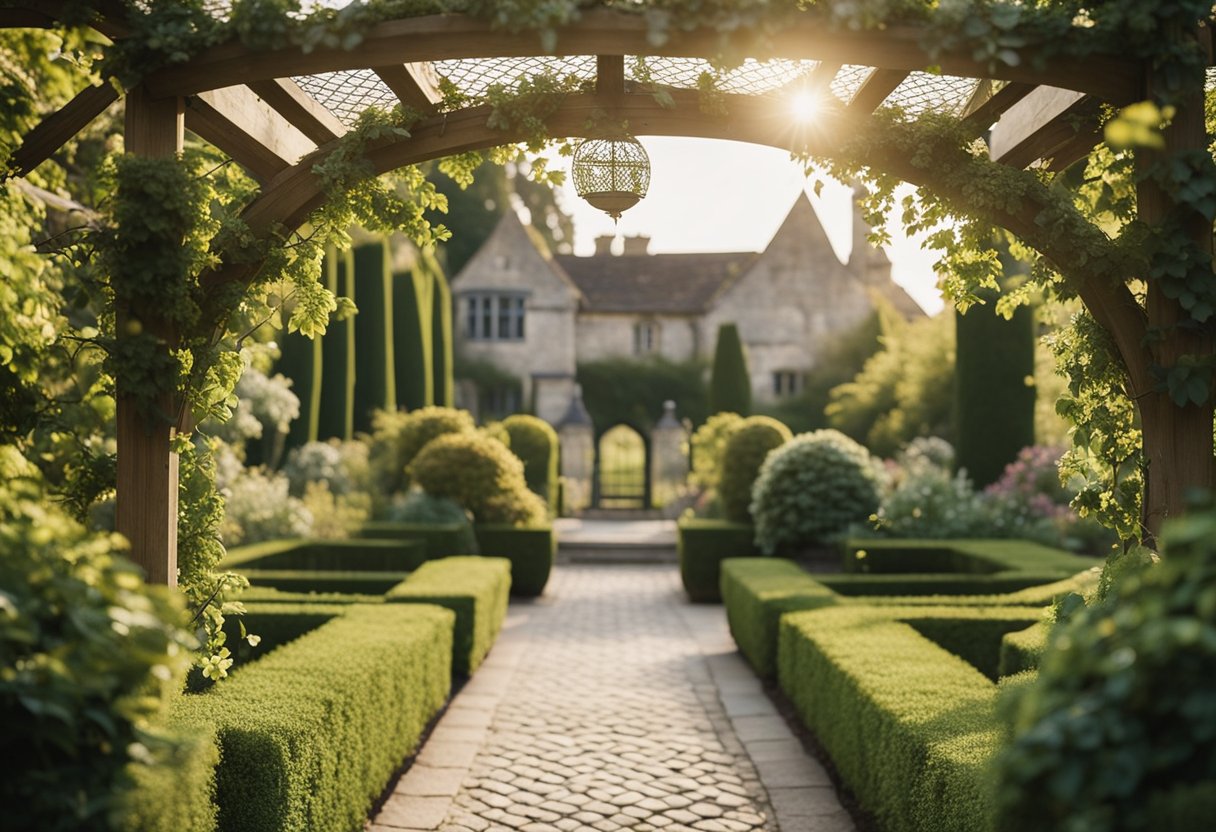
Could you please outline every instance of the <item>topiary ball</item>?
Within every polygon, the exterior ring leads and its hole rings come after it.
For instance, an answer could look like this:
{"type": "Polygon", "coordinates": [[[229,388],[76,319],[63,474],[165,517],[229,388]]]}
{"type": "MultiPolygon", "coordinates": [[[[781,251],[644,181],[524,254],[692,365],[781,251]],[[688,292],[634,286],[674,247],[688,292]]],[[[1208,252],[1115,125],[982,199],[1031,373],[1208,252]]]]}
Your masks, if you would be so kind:
{"type": "Polygon", "coordinates": [[[784,424],[775,419],[764,416],[754,416],[743,420],[729,434],[722,455],[719,485],[719,495],[726,518],[732,521],[746,523],[752,521],[749,509],[753,484],[763,463],[770,452],[790,440],[791,432],[784,424]]]}
{"type": "Polygon", "coordinates": [[[525,478],[529,488],[556,509],[559,440],[555,430],[545,421],[537,417],[524,414],[516,414],[506,418],[501,424],[510,436],[510,450],[524,462],[525,478]]]}
{"type": "Polygon", "coordinates": [[[865,520],[878,508],[880,497],[879,485],[869,452],[861,445],[836,430],[821,430],[798,436],[771,453],[765,461],[754,484],[750,509],[755,521],[757,545],[767,554],[804,547],[846,530],[851,523],[865,520]]]}
{"type": "Polygon", "coordinates": [[[541,523],[548,517],[544,502],[527,488],[522,462],[501,442],[478,432],[446,434],[428,443],[407,468],[407,474],[414,483],[431,496],[451,498],[472,513],[476,522],[501,523],[519,526],[541,523]]]}
{"type": "Polygon", "coordinates": [[[377,485],[385,495],[406,491],[409,483],[405,470],[415,457],[430,441],[445,434],[472,433],[476,428],[473,418],[467,411],[435,406],[422,408],[406,413],[379,411],[373,416],[373,434],[371,452],[371,463],[377,485]]]}

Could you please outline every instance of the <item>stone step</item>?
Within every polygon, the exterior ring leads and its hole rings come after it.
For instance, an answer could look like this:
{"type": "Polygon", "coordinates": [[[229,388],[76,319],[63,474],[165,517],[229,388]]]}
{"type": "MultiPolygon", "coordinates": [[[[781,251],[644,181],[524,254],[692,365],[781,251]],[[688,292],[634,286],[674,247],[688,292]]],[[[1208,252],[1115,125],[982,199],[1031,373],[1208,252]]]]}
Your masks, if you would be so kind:
{"type": "Polygon", "coordinates": [[[652,543],[584,542],[559,543],[557,555],[557,563],[600,564],[619,564],[676,563],[678,559],[675,546],[660,545],[652,543]]]}
{"type": "Polygon", "coordinates": [[[587,508],[578,513],[578,519],[591,520],[625,521],[642,520],[657,520],[664,519],[663,511],[656,509],[609,509],[587,508]]]}

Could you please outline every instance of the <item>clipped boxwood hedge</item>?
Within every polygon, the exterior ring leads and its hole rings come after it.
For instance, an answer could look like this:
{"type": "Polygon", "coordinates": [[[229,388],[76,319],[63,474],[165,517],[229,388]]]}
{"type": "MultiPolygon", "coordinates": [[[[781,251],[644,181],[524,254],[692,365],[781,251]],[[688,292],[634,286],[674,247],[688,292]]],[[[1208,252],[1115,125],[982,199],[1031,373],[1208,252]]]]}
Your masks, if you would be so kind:
{"type": "Polygon", "coordinates": [[[452,644],[452,673],[459,676],[469,676],[481,663],[500,631],[505,617],[511,583],[511,564],[507,559],[494,557],[458,556],[427,562],[406,580],[390,590],[385,597],[388,603],[431,604],[447,607],[456,615],[452,644]]]}
{"type": "Polygon", "coordinates": [[[1010,593],[978,595],[868,596],[857,598],[840,595],[827,585],[830,580],[837,587],[842,579],[870,577],[839,575],[810,575],[793,561],[773,558],[725,559],[722,563],[721,591],[732,635],[743,654],[762,677],[772,677],[776,671],[776,650],[779,620],[784,613],[833,605],[909,606],[1044,607],[1070,592],[1084,593],[1097,584],[1097,571],[1092,569],[1066,579],[1010,593]]]}
{"type": "Polygon", "coordinates": [[[843,547],[843,566],[846,571],[871,573],[935,573],[990,574],[1016,572],[1052,575],[1057,579],[1072,575],[1094,566],[1097,561],[1029,541],[1012,539],[915,540],[911,539],[853,538],[845,541],[843,547]]]}
{"type": "Polygon", "coordinates": [[[1001,676],[1011,676],[1025,671],[1038,669],[1040,657],[1046,651],[1050,628],[1047,622],[1038,622],[1024,629],[1006,634],[1001,641],[999,664],[999,672],[1001,676]]]}
{"type": "Polygon", "coordinates": [[[491,556],[507,558],[511,564],[511,592],[522,597],[535,597],[541,595],[548,581],[555,561],[557,541],[551,526],[519,528],[507,524],[475,524],[474,530],[482,553],[491,556]]]}
{"type": "MultiPolygon", "coordinates": [[[[950,633],[963,639],[991,638],[997,630],[1018,625],[1008,610],[971,607],[884,607],[846,605],[787,615],[781,622],[778,657],[778,681],[804,722],[830,756],[841,777],[884,832],[985,832],[993,827],[994,815],[986,768],[1003,735],[995,709],[998,686],[975,667],[916,630],[937,623],[940,635],[947,634],[946,622],[956,622],[950,633]]],[[[994,644],[984,650],[994,655],[994,644]]]]}
{"type": "Polygon", "coordinates": [[[720,579],[720,564],[726,558],[748,557],[761,555],[754,542],[754,526],[722,520],[695,518],[680,519],[677,525],[677,549],[683,587],[693,602],[721,602],[720,579]]]}
{"type": "Polygon", "coordinates": [[[1056,582],[1060,577],[1058,572],[1003,572],[994,574],[919,573],[905,574],[824,574],[815,576],[818,580],[839,594],[847,596],[954,596],[991,595],[1011,593],[1056,582]]]}
{"type": "Polygon", "coordinates": [[[247,569],[281,571],[285,570],[355,572],[365,571],[402,572],[413,570],[427,559],[427,549],[423,540],[331,540],[286,539],[263,542],[233,549],[221,563],[221,567],[243,572],[247,569]]]}
{"type": "Polygon", "coordinates": [[[307,603],[330,604],[371,604],[384,602],[384,595],[364,595],[348,593],[317,593],[291,592],[263,586],[252,586],[242,592],[238,600],[246,604],[296,604],[307,603]]]}
{"type": "Polygon", "coordinates": [[[343,615],[233,674],[232,678],[202,694],[183,696],[173,707],[173,721],[185,731],[214,726],[221,755],[215,777],[220,828],[228,832],[260,832],[285,829],[362,830],[369,808],[406,757],[417,749],[423,731],[449,697],[453,613],[433,606],[349,605],[343,615]]]}
{"type": "Polygon", "coordinates": [[[721,595],[726,609],[729,628],[741,652],[761,677],[770,677],[776,674],[776,652],[779,623],[782,615],[789,611],[813,609],[837,603],[839,596],[815,580],[794,562],[783,559],[761,558],[729,558],[721,561],[721,595]]]}
{"type": "Polygon", "coordinates": [[[277,570],[246,569],[238,567],[237,571],[244,575],[254,587],[267,587],[294,593],[341,593],[381,595],[391,589],[407,577],[411,573],[403,571],[384,572],[374,571],[345,572],[333,571],[277,570]]]}
{"type": "Polygon", "coordinates": [[[225,644],[231,652],[235,667],[260,658],[276,648],[293,641],[344,614],[350,607],[345,604],[328,604],[309,601],[292,603],[278,602],[259,602],[242,596],[247,611],[241,616],[227,615],[224,622],[225,644]],[[246,633],[256,636],[259,643],[252,645],[240,636],[242,625],[246,633]]]}
{"type": "Polygon", "coordinates": [[[374,522],[364,523],[358,535],[363,539],[389,540],[419,542],[423,543],[425,559],[434,559],[456,555],[477,554],[473,552],[464,551],[461,541],[462,528],[459,524],[374,522]]]}

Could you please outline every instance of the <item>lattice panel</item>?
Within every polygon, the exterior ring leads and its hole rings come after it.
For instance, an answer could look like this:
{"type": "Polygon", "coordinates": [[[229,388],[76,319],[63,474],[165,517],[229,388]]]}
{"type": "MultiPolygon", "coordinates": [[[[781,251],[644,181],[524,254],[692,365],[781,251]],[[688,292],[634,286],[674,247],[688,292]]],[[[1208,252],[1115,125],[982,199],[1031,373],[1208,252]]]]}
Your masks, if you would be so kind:
{"type": "MultiPolygon", "coordinates": [[[[763,94],[782,87],[805,76],[817,67],[819,62],[807,60],[773,60],[761,62],[748,58],[743,64],[719,76],[718,87],[724,92],[734,94],[763,94]]],[[[651,82],[675,88],[696,89],[702,73],[716,74],[710,61],[693,58],[646,57],[644,68],[637,65],[637,56],[628,56],[626,60],[626,75],[633,80],[643,80],[647,71],[651,82]]]]}
{"type": "Polygon", "coordinates": [[[911,118],[927,112],[957,115],[971,98],[979,82],[973,78],[939,75],[922,72],[913,72],[885,99],[882,106],[898,106],[911,118]]]}
{"type": "Polygon", "coordinates": [[[374,106],[390,109],[398,103],[397,97],[371,69],[360,69],[292,78],[301,88],[334,114],[340,120],[349,125],[353,123],[364,109],[374,106]]]}
{"type": "Polygon", "coordinates": [[[835,75],[829,86],[832,95],[842,102],[847,104],[852,98],[872,71],[872,67],[861,65],[844,65],[835,75]]]}
{"type": "Polygon", "coordinates": [[[572,76],[589,81],[595,79],[597,62],[595,56],[572,56],[568,57],[540,57],[444,60],[433,63],[437,73],[451,82],[465,95],[475,99],[484,96],[491,86],[498,84],[513,86],[520,78],[534,75],[551,73],[566,77],[572,76]]]}

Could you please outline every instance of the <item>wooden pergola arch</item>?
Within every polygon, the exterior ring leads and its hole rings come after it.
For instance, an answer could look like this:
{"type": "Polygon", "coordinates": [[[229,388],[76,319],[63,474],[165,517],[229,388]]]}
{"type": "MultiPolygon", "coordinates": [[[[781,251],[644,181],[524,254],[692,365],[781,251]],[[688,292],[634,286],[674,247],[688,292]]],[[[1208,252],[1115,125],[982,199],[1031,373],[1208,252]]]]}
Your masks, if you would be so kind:
{"type": "MultiPolygon", "coordinates": [[[[1101,104],[1121,105],[1145,97],[1146,69],[1115,54],[1056,59],[1038,68],[1027,63],[993,70],[963,50],[926,53],[923,32],[911,26],[855,33],[832,30],[810,18],[765,39],[752,57],[819,61],[804,82],[826,91],[841,67],[860,64],[871,68],[859,87],[811,133],[791,137],[770,96],[725,95],[727,116],[702,113],[695,89],[670,89],[674,106],[659,106],[653,95],[626,82],[625,57],[713,58],[720,38],[715,31],[673,32],[662,46],[651,45],[643,16],[599,9],[558,30],[555,52],[543,52],[537,35],[499,31],[485,21],[460,15],[441,15],[385,21],[369,29],[356,50],[288,48],[257,52],[237,43],[220,46],[151,75],[126,93],[125,139],[128,152],[154,157],[179,153],[186,128],[220,148],[262,183],[263,191],[244,213],[254,234],[299,226],[324,197],[312,168],[347,130],[346,125],[292,78],[353,70],[372,70],[403,104],[428,115],[411,129],[409,137],[383,141],[368,148],[368,158],[378,173],[469,150],[485,149],[525,138],[488,127],[489,108],[484,105],[438,113],[439,96],[427,67],[435,60],[597,55],[595,92],[568,95],[546,121],[552,136],[580,137],[594,112],[627,122],[635,135],[691,136],[742,141],[821,153],[830,151],[834,137],[869,118],[911,73],[931,65],[948,74],[980,80],[958,114],[979,136],[992,127],[989,143],[994,159],[1020,168],[1042,159],[1057,169],[1085,155],[1097,141],[1095,114],[1101,104]]],[[[133,556],[155,582],[174,583],[176,570],[177,472],[170,425],[149,424],[119,398],[118,527],[132,542],[133,556]]],[[[31,132],[12,159],[21,173],[31,171],[114,102],[119,94],[111,84],[87,88],[31,132]]],[[[54,0],[0,9],[0,26],[54,26],[57,20],[54,0]]],[[[227,266],[205,278],[215,284],[248,280],[251,267],[227,266]]],[[[94,25],[109,37],[125,36],[123,20],[102,14],[94,25]]],[[[917,184],[913,166],[890,159],[889,172],[917,184]]],[[[156,331],[154,310],[127,310],[156,331]]],[[[1109,315],[1131,314],[1131,310],[1111,308],[1109,315]]]]}

